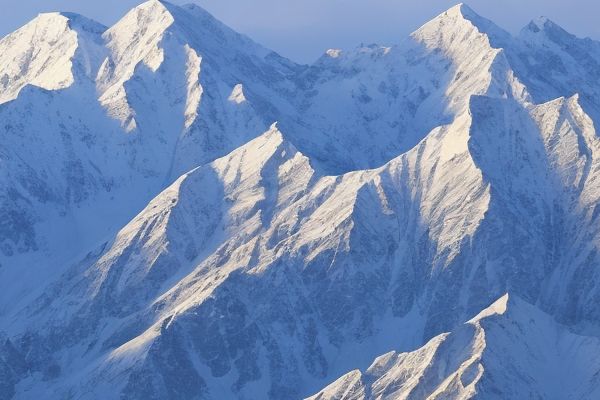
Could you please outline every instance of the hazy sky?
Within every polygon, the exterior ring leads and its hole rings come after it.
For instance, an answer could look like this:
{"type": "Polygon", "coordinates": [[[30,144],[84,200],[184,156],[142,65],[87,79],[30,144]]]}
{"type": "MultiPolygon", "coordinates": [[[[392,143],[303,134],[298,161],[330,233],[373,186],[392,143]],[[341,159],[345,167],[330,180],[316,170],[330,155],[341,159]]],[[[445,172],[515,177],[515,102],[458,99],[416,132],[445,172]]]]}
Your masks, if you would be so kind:
{"type": "MultiPolygon", "coordinates": [[[[195,0],[219,19],[235,29],[248,35],[260,43],[296,61],[311,62],[329,48],[352,48],[361,43],[379,43],[385,45],[398,43],[408,34],[428,20],[458,2],[445,0],[195,0]]],[[[465,2],[476,11],[514,34],[531,19],[543,15],[548,17],[576,35],[600,39],[600,2],[596,0],[473,0],[465,2]]],[[[0,0],[0,36],[4,35],[24,24],[40,12],[59,10],[77,12],[108,25],[112,24],[130,8],[140,3],[140,0],[0,0]]],[[[193,0],[171,0],[176,4],[188,3],[193,0]]]]}

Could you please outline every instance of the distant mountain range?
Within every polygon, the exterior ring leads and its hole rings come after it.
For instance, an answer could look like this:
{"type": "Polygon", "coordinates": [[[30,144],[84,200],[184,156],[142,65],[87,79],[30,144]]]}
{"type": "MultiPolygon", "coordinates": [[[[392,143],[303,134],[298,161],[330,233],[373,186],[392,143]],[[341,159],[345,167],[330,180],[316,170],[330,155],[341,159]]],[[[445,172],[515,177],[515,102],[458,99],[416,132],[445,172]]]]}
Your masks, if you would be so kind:
{"type": "Polygon", "coordinates": [[[348,51],[331,49],[312,65],[297,65],[228,28],[196,5],[182,6],[151,0],[136,7],[110,29],[77,14],[45,13],[0,41],[0,399],[293,399],[343,400],[380,399],[600,399],[600,138],[595,125],[600,122],[600,42],[575,37],[545,17],[534,21],[514,37],[462,4],[449,9],[392,47],[372,45],[348,51]]]}

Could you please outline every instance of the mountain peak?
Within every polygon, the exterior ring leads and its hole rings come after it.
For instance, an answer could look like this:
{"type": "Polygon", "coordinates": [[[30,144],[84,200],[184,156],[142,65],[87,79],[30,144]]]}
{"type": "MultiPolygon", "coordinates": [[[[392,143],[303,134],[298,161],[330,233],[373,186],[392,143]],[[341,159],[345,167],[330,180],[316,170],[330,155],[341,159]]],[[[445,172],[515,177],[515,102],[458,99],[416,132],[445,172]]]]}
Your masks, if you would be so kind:
{"type": "Polygon", "coordinates": [[[533,29],[534,27],[540,30],[551,28],[559,27],[559,26],[547,17],[543,16],[539,16],[541,17],[536,18],[530,22],[530,25],[533,29]]]}
{"type": "Polygon", "coordinates": [[[482,320],[490,317],[496,315],[502,315],[506,313],[510,302],[514,301],[507,293],[501,297],[493,303],[488,307],[480,312],[479,314],[469,321],[469,323],[476,323],[482,320]]]}
{"type": "Polygon", "coordinates": [[[451,14],[459,14],[465,17],[479,17],[477,13],[471,8],[466,4],[461,2],[450,8],[446,11],[446,13],[451,14]]]}
{"type": "Polygon", "coordinates": [[[26,26],[32,23],[48,22],[53,21],[57,22],[59,21],[63,21],[69,18],[62,12],[43,12],[41,13],[40,13],[27,24],[24,26],[26,26]]]}
{"type": "Polygon", "coordinates": [[[46,12],[44,13],[40,13],[22,28],[17,31],[17,32],[32,26],[49,25],[67,27],[76,30],[84,30],[96,33],[102,33],[106,28],[105,26],[98,22],[76,13],[68,12],[46,12]]]}
{"type": "Polygon", "coordinates": [[[168,10],[168,5],[170,5],[170,3],[160,0],[148,0],[144,2],[133,8],[136,9],[145,9],[164,10],[168,10]]]}
{"type": "Polygon", "coordinates": [[[558,24],[546,17],[542,16],[533,20],[522,29],[518,37],[526,42],[533,43],[545,43],[550,42],[558,44],[562,47],[567,47],[577,38],[565,30],[558,24]]]}
{"type": "Polygon", "coordinates": [[[3,62],[0,62],[0,104],[16,98],[22,88],[26,85],[31,85],[50,90],[63,89],[72,85],[76,79],[85,76],[90,79],[94,73],[94,66],[97,60],[95,47],[100,45],[100,36],[106,28],[101,24],[80,15],[72,13],[51,12],[40,14],[24,26],[0,40],[0,53],[3,57],[3,62]],[[73,64],[80,64],[78,69],[73,64]]]}
{"type": "Polygon", "coordinates": [[[429,43],[443,41],[442,37],[447,33],[453,32],[462,36],[467,35],[475,29],[475,31],[486,36],[492,46],[497,48],[502,47],[510,40],[510,34],[499,27],[491,21],[481,16],[464,3],[460,3],[455,6],[440,14],[417,30],[411,36],[422,42],[429,43]]]}
{"type": "Polygon", "coordinates": [[[247,154],[252,154],[253,161],[260,159],[265,159],[272,156],[279,148],[284,147],[292,148],[293,146],[284,137],[278,127],[278,123],[274,122],[270,126],[268,130],[263,133],[222,158],[215,161],[216,165],[237,157],[242,157],[247,154]]]}
{"type": "Polygon", "coordinates": [[[473,22],[479,19],[484,19],[480,15],[475,12],[471,7],[464,3],[459,3],[438,15],[434,20],[439,18],[452,17],[460,17],[467,20],[473,22]]]}
{"type": "Polygon", "coordinates": [[[156,0],[149,0],[143,3],[142,3],[131,10],[129,12],[124,18],[127,18],[128,15],[135,15],[137,16],[141,14],[145,16],[153,16],[158,19],[158,18],[162,18],[167,15],[171,15],[168,5],[168,3],[162,1],[156,0]]]}
{"type": "Polygon", "coordinates": [[[169,15],[173,20],[184,19],[191,16],[198,22],[198,18],[203,23],[218,23],[224,28],[230,29],[216,19],[215,17],[202,7],[194,3],[190,3],[182,5],[176,5],[166,1],[160,0],[147,0],[130,10],[123,19],[127,17],[127,15],[139,15],[140,13],[146,16],[154,16],[154,18],[159,19],[169,15]]]}
{"type": "Polygon", "coordinates": [[[547,17],[541,16],[531,21],[522,31],[522,33],[528,34],[540,34],[542,33],[550,37],[558,35],[563,36],[572,36],[559,25],[547,17]]]}
{"type": "MultiPolygon", "coordinates": [[[[166,3],[156,0],[149,0],[132,9],[113,26],[106,31],[106,39],[109,43],[117,36],[122,36],[120,42],[126,38],[129,43],[141,32],[151,32],[155,35],[166,30],[174,22],[174,18],[165,4],[166,3]]],[[[110,43],[109,47],[113,47],[110,43]]]]}

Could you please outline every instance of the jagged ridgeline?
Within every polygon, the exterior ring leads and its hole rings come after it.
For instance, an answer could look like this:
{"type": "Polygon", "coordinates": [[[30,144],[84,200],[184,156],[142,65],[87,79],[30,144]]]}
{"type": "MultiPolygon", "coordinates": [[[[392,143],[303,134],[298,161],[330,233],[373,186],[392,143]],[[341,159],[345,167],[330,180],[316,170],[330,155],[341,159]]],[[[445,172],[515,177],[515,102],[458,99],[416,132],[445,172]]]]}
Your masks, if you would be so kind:
{"type": "Polygon", "coordinates": [[[349,51],[329,50],[312,65],[298,65],[234,32],[197,6],[177,6],[153,0],[136,7],[111,28],[70,13],[43,14],[0,41],[0,399],[338,399],[600,399],[600,256],[600,142],[594,126],[600,119],[600,43],[571,35],[546,18],[533,21],[514,37],[462,4],[455,6],[391,47],[369,46],[349,51]]]}

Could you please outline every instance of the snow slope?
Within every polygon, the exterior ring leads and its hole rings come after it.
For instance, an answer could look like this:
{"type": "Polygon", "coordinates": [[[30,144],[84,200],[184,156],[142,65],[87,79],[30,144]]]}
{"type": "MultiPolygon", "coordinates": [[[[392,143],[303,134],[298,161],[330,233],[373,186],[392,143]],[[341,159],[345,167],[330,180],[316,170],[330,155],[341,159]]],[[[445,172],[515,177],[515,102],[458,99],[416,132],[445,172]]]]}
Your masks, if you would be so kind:
{"type": "Polygon", "coordinates": [[[296,65],[229,29],[200,8],[151,0],[135,8],[109,29],[73,14],[45,14],[0,41],[0,136],[0,336],[0,398],[278,399],[439,398],[595,398],[597,365],[594,360],[600,323],[598,260],[599,140],[594,126],[600,109],[595,63],[600,60],[599,43],[573,37],[546,18],[532,22],[515,38],[462,3],[441,14],[395,46],[363,46],[353,50],[329,50],[311,66],[296,65]]]}
{"type": "Polygon", "coordinates": [[[600,365],[596,357],[600,343],[598,337],[577,335],[535,307],[507,294],[472,319],[452,332],[442,334],[433,338],[423,347],[408,353],[391,352],[377,358],[364,373],[358,370],[352,371],[309,399],[315,400],[336,399],[364,399],[368,398],[387,399],[504,399],[531,398],[555,399],[574,398],[596,398],[598,394],[598,372],[600,365]]]}
{"type": "Polygon", "coordinates": [[[26,25],[0,41],[0,51],[2,52],[0,86],[1,91],[0,104],[15,99],[24,86],[30,85],[49,90],[58,90],[67,88],[77,82],[96,79],[93,74],[97,71],[101,49],[100,34],[106,29],[102,25],[78,15],[67,13],[43,13],[26,25]]]}

